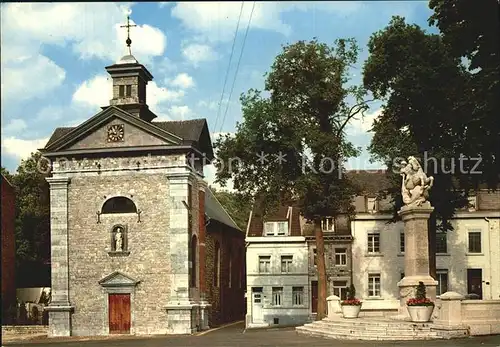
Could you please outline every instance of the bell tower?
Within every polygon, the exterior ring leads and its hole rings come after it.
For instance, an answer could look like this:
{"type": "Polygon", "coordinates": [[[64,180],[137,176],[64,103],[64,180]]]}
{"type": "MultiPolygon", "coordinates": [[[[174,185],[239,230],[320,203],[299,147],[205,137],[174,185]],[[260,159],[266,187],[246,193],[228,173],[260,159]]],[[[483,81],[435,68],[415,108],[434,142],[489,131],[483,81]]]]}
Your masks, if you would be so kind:
{"type": "Polygon", "coordinates": [[[106,67],[106,70],[112,78],[113,90],[113,96],[110,101],[110,105],[119,107],[132,114],[146,121],[150,121],[157,117],[148,108],[146,100],[147,95],[146,90],[147,83],[154,78],[147,68],[138,62],[131,52],[130,28],[137,25],[130,25],[130,19],[127,15],[127,24],[121,27],[127,28],[127,38],[126,42],[128,50],[128,54],[124,56],[115,64],[106,67]]]}

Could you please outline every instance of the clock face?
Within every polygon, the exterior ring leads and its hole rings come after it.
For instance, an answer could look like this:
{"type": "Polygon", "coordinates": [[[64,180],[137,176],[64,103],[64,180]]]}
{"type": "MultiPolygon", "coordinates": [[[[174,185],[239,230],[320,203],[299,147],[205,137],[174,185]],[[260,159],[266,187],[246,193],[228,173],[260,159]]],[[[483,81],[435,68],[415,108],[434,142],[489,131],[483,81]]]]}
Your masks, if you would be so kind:
{"type": "Polygon", "coordinates": [[[107,141],[110,142],[119,142],[124,140],[124,125],[122,124],[115,124],[108,127],[107,137],[107,141]]]}

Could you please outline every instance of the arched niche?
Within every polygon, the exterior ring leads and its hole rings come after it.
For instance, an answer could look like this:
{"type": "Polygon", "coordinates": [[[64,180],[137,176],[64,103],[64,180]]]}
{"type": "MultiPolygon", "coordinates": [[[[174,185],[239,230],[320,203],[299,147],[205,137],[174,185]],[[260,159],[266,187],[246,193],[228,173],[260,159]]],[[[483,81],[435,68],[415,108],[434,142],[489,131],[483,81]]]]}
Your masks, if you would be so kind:
{"type": "Polygon", "coordinates": [[[103,205],[101,210],[101,214],[107,214],[128,213],[137,213],[137,208],[134,202],[130,199],[126,197],[122,196],[116,196],[118,197],[113,197],[107,200],[103,205]]]}

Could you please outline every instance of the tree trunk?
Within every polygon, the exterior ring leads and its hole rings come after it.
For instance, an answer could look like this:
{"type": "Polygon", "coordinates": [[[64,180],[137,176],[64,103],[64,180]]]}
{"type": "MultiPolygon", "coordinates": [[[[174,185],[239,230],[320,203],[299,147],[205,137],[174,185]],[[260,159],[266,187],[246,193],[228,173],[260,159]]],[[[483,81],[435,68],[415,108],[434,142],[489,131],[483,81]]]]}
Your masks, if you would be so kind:
{"type": "Polygon", "coordinates": [[[326,299],[327,287],[326,268],[324,250],[324,243],[323,234],[321,226],[321,222],[319,219],[314,221],[314,230],[316,242],[317,261],[318,283],[318,292],[317,315],[317,320],[320,320],[326,317],[326,299]]]}
{"type": "Polygon", "coordinates": [[[436,268],[436,257],[437,241],[436,230],[437,232],[436,218],[434,213],[432,213],[428,221],[428,245],[429,267],[429,273],[432,278],[437,279],[436,268]]]}

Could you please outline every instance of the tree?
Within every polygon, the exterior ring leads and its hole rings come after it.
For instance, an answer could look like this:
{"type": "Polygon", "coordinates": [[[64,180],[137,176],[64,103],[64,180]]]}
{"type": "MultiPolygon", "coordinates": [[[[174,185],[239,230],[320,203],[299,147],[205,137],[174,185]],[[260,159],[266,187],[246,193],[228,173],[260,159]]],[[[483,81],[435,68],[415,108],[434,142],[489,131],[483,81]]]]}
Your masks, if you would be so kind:
{"type": "MultiPolygon", "coordinates": [[[[435,183],[430,192],[430,200],[435,209],[430,219],[429,228],[429,244],[430,272],[435,278],[435,244],[436,230],[453,230],[449,222],[456,209],[467,205],[467,195],[472,183],[477,185],[482,178],[477,175],[469,175],[470,171],[475,162],[459,160],[462,154],[471,155],[475,146],[468,146],[472,140],[484,144],[479,138],[481,134],[472,132],[466,125],[470,122],[475,106],[462,98],[470,92],[471,77],[458,57],[452,55],[449,48],[440,35],[430,35],[416,25],[409,25],[400,17],[394,17],[386,28],[372,35],[368,45],[370,55],[364,66],[364,86],[385,103],[380,118],[374,122],[373,129],[375,133],[369,148],[374,157],[387,163],[389,173],[397,171],[396,158],[403,158],[413,153],[422,158],[435,158],[434,164],[426,169],[427,173],[435,177],[435,183]]],[[[399,195],[400,177],[391,173],[394,186],[390,192],[396,194],[395,211],[401,207],[402,203],[399,195]]]]}
{"type": "Polygon", "coordinates": [[[2,171],[13,185],[16,192],[16,216],[15,227],[16,249],[16,272],[20,275],[16,276],[21,286],[33,282],[50,282],[50,274],[43,271],[50,259],[50,200],[49,187],[46,179],[48,171],[46,165],[39,152],[33,154],[28,158],[22,160],[15,174],[10,174],[2,167],[2,171]]]}
{"type": "Polygon", "coordinates": [[[326,270],[321,219],[326,216],[336,217],[341,214],[354,214],[351,200],[356,191],[346,176],[342,164],[345,159],[357,154],[357,150],[345,138],[344,128],[355,115],[361,116],[368,107],[362,99],[363,91],[356,86],[346,86],[349,81],[348,68],[356,62],[358,49],[354,40],[337,40],[333,48],[315,39],[309,42],[302,41],[283,47],[283,51],[277,56],[266,79],[265,90],[271,95],[267,98],[262,97],[259,91],[251,90],[241,98],[244,123],[237,125],[236,135],[218,139],[215,144],[219,155],[217,182],[224,184],[229,178],[233,178],[234,188],[249,197],[256,196],[256,212],[263,215],[279,204],[297,203],[305,219],[314,224],[317,250],[318,288],[318,320],[326,315],[326,270]],[[348,103],[349,98],[355,101],[354,106],[348,103]]]}
{"type": "Polygon", "coordinates": [[[212,191],[217,199],[225,209],[241,230],[246,230],[248,218],[252,207],[252,200],[247,199],[241,194],[237,192],[233,192],[220,190],[210,187],[212,191]]]}
{"type": "Polygon", "coordinates": [[[500,165],[500,124],[497,119],[500,112],[500,22],[499,18],[500,10],[500,2],[496,0],[470,1],[448,0],[430,0],[429,6],[434,12],[429,19],[429,24],[438,26],[443,40],[447,45],[452,56],[458,58],[465,58],[468,62],[469,84],[468,93],[461,96],[468,109],[471,110],[470,117],[464,120],[463,126],[467,129],[467,150],[466,154],[481,157],[483,175],[474,177],[487,183],[491,188],[495,188],[499,181],[500,165]]]}

